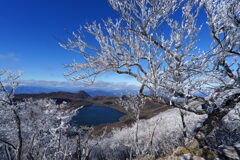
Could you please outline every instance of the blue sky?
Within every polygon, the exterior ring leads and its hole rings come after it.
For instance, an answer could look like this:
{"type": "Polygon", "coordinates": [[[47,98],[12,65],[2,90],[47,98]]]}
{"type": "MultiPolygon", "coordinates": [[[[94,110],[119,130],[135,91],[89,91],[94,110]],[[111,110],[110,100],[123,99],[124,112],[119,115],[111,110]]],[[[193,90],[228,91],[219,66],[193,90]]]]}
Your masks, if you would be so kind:
{"type": "MultiPolygon", "coordinates": [[[[57,81],[65,81],[63,74],[67,71],[63,68],[63,64],[69,64],[73,59],[77,59],[79,58],[77,54],[73,54],[58,46],[58,42],[54,37],[64,40],[69,36],[67,32],[76,31],[79,27],[87,22],[91,22],[95,20],[99,21],[108,17],[116,18],[117,17],[116,13],[110,8],[107,0],[27,0],[1,0],[0,5],[0,69],[10,69],[13,71],[24,71],[23,80],[34,80],[57,81]]],[[[117,74],[109,73],[98,78],[99,81],[127,82],[133,84],[137,83],[132,79],[130,79],[126,76],[118,76],[117,74]]],[[[210,35],[204,26],[200,39],[210,35]]],[[[201,43],[202,49],[209,47],[209,42],[208,40],[201,43]]],[[[200,21],[204,21],[204,17],[200,21]]]]}

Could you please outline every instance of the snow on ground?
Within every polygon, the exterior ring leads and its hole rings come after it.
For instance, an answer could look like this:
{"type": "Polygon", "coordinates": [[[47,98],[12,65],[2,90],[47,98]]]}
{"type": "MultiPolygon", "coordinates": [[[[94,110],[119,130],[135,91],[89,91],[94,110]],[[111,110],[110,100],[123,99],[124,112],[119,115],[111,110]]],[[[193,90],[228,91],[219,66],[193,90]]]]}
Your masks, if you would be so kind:
{"type": "MultiPolygon", "coordinates": [[[[95,159],[92,157],[102,157],[116,159],[122,159],[126,158],[127,152],[130,152],[130,148],[133,148],[134,151],[140,151],[136,154],[145,154],[151,152],[158,156],[171,151],[178,146],[184,144],[183,126],[179,108],[178,110],[176,107],[175,109],[170,109],[155,116],[150,119],[146,120],[140,120],[138,129],[139,131],[137,134],[138,139],[136,144],[135,138],[137,125],[136,123],[130,128],[124,128],[120,130],[115,130],[112,134],[105,138],[98,140],[98,145],[95,145],[90,155],[91,159],[95,159]],[[152,139],[152,135],[154,135],[152,139]]],[[[187,135],[190,138],[193,134],[195,129],[201,126],[204,121],[207,117],[207,115],[199,115],[189,112],[183,111],[185,116],[185,120],[187,135]]],[[[97,143],[97,140],[93,140],[90,142],[92,145],[97,143]]]]}

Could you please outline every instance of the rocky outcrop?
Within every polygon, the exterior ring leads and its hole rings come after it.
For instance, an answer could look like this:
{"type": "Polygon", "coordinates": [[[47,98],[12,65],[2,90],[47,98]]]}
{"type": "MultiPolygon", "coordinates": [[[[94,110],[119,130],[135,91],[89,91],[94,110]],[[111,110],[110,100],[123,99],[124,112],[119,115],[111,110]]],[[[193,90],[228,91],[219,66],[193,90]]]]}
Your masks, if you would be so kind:
{"type": "Polygon", "coordinates": [[[239,88],[235,88],[233,89],[229,89],[221,92],[217,92],[203,99],[193,100],[190,99],[187,103],[183,108],[190,111],[201,114],[207,113],[209,114],[213,112],[215,109],[223,110],[227,104],[228,106],[230,102],[231,103],[235,101],[239,101],[240,91],[240,89],[239,88]]]}
{"type": "MultiPolygon", "coordinates": [[[[207,113],[208,117],[206,121],[204,122],[203,126],[198,132],[195,137],[199,142],[202,147],[203,147],[210,144],[206,144],[208,143],[206,142],[211,143],[214,145],[222,145],[218,143],[214,143],[215,139],[222,140],[217,137],[221,136],[220,132],[224,132],[230,135],[227,137],[234,137],[229,134],[235,134],[235,132],[238,132],[238,129],[231,129],[229,128],[229,124],[225,125],[224,118],[229,113],[228,117],[234,117],[231,111],[232,109],[236,111],[236,109],[233,109],[235,106],[240,100],[240,89],[238,88],[234,88],[236,89],[231,89],[220,92],[217,92],[208,97],[205,98],[205,100],[193,101],[191,101],[184,107],[188,110],[199,113],[207,113]],[[208,139],[205,137],[209,137],[214,134],[212,133],[214,132],[218,133],[217,134],[208,139]]],[[[235,126],[237,125],[232,125],[235,126]]]]}
{"type": "Polygon", "coordinates": [[[226,158],[227,158],[231,159],[229,158],[236,160],[240,160],[240,143],[238,143],[231,146],[229,146],[223,145],[219,146],[217,150],[218,154],[226,158]]]}
{"type": "Polygon", "coordinates": [[[187,105],[184,106],[185,109],[193,112],[201,114],[208,113],[207,109],[208,110],[206,103],[202,101],[194,101],[196,100],[192,101],[190,100],[187,105]]]}
{"type": "Polygon", "coordinates": [[[236,88],[232,89],[229,89],[222,92],[217,92],[214,94],[206,98],[206,100],[210,101],[214,101],[215,107],[216,108],[222,108],[226,106],[230,102],[232,103],[233,101],[238,100],[238,98],[240,95],[240,88],[236,88]]]}
{"type": "Polygon", "coordinates": [[[208,136],[207,134],[206,140],[207,144],[211,147],[214,148],[216,148],[221,145],[226,145],[230,146],[238,142],[240,143],[240,103],[238,103],[228,114],[223,117],[223,118],[216,126],[208,136]]]}
{"type": "Polygon", "coordinates": [[[162,158],[156,159],[159,160],[166,160],[164,159],[171,160],[207,160],[211,159],[218,160],[226,160],[230,159],[235,160],[239,160],[240,158],[240,153],[239,155],[240,148],[240,144],[236,144],[232,146],[223,146],[225,145],[219,146],[219,147],[214,153],[211,149],[197,148],[192,148],[178,147],[172,154],[172,155],[165,158],[166,159],[162,158]]]}

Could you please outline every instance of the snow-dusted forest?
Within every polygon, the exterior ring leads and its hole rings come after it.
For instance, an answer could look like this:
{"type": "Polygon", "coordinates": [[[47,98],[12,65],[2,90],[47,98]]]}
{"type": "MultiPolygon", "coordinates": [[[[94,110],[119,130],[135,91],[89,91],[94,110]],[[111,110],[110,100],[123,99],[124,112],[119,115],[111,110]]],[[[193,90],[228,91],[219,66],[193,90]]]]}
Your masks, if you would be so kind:
{"type": "Polygon", "coordinates": [[[141,84],[138,95],[127,95],[119,98],[116,103],[123,108],[134,121],[131,125],[120,128],[116,128],[97,136],[92,135],[94,128],[90,127],[77,128],[69,125],[69,121],[76,111],[68,103],[56,104],[54,100],[49,99],[14,101],[14,94],[19,84],[19,77],[24,76],[20,73],[12,72],[5,70],[0,70],[0,159],[7,160],[44,159],[48,160],[87,159],[98,160],[167,159],[171,160],[180,159],[240,159],[240,11],[240,0],[108,0],[109,4],[120,16],[116,19],[110,18],[99,23],[95,22],[84,25],[65,42],[61,42],[59,46],[82,55],[82,59],[71,64],[65,66],[69,71],[65,76],[73,80],[94,83],[95,77],[109,71],[133,77],[141,84]],[[141,119],[140,115],[146,102],[152,102],[167,105],[169,109],[148,119],[141,119]],[[199,34],[204,24],[206,24],[211,34],[211,41],[209,49],[205,50],[199,46],[205,39],[199,39],[199,34]],[[199,24],[200,15],[203,11],[208,20],[199,24]],[[85,37],[91,37],[96,43],[88,42],[89,38],[85,37]]]}

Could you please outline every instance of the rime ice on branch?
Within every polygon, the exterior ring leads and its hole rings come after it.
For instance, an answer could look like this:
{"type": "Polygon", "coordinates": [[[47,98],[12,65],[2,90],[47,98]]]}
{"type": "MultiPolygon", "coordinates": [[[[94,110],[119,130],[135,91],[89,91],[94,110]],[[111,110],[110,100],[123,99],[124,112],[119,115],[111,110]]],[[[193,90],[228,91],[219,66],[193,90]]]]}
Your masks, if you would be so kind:
{"type": "Polygon", "coordinates": [[[55,100],[45,99],[37,100],[27,99],[20,102],[14,101],[14,93],[18,85],[18,79],[21,74],[16,74],[6,71],[1,71],[0,74],[0,159],[14,159],[18,160],[23,159],[31,159],[35,158],[48,159],[70,159],[75,158],[72,156],[78,156],[80,157],[84,154],[81,154],[83,147],[81,143],[86,140],[80,135],[80,130],[70,127],[68,122],[73,114],[74,110],[70,108],[67,104],[56,105],[55,100]]]}
{"type": "Polygon", "coordinates": [[[79,63],[75,62],[65,66],[70,70],[65,76],[69,76],[76,80],[88,80],[93,81],[97,75],[109,71],[113,71],[120,74],[126,74],[133,77],[142,84],[139,94],[143,94],[144,89],[149,89],[154,97],[161,97],[163,94],[168,97],[176,96],[178,97],[189,96],[195,91],[202,88],[204,81],[198,79],[203,73],[202,68],[207,68],[209,65],[209,60],[206,54],[198,51],[195,46],[197,39],[196,39],[201,27],[196,25],[196,19],[199,13],[199,10],[202,5],[201,1],[195,1],[159,0],[155,1],[149,0],[133,0],[135,1],[126,0],[122,1],[118,0],[109,0],[109,3],[114,10],[119,13],[120,17],[114,20],[110,18],[102,23],[98,23],[94,22],[81,27],[79,32],[73,32],[73,39],[69,39],[65,44],[60,44],[63,48],[80,53],[84,59],[79,63]],[[95,39],[96,45],[94,46],[87,42],[84,36],[91,36],[95,39]],[[178,19],[174,18],[178,11],[183,16],[178,19]],[[169,29],[169,32],[163,31],[163,29],[169,29]]]}

